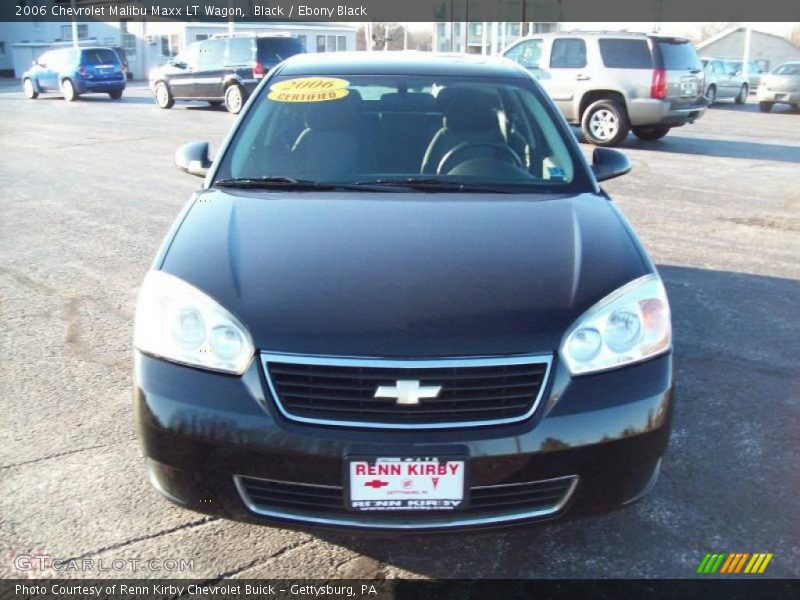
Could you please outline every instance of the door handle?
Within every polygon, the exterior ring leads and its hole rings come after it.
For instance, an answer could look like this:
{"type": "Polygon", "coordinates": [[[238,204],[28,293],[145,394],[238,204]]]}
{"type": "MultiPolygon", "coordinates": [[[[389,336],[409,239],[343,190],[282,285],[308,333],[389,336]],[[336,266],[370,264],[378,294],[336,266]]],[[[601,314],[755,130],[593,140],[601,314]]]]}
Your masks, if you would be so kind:
{"type": "Polygon", "coordinates": [[[580,73],[576,75],[576,80],[582,81],[589,80],[591,77],[588,75],[581,73],[580,73]]]}

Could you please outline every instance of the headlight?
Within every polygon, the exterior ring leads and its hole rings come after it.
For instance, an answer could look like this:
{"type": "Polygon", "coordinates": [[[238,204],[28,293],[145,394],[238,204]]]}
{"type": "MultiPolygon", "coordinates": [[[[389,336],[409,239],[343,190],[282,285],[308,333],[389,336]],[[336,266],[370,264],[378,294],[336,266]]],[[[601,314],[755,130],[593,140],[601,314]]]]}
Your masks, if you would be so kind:
{"type": "Polygon", "coordinates": [[[671,346],[671,325],[670,310],[663,283],[657,275],[648,275],[628,283],[599,302],[578,319],[568,331],[561,344],[559,354],[573,375],[585,374],[614,368],[642,361],[667,351],[671,346]]]}
{"type": "Polygon", "coordinates": [[[250,335],[242,324],[222,306],[199,290],[178,278],[160,271],[149,271],[140,291],[136,313],[134,344],[139,351],[176,362],[207,369],[241,375],[249,364],[254,353],[254,347],[250,335]]]}

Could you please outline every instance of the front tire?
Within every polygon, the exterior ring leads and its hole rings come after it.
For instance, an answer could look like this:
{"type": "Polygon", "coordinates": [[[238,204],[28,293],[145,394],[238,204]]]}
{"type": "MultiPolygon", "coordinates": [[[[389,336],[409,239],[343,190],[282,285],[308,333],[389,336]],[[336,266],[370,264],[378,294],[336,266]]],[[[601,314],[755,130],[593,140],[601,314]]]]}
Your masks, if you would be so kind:
{"type": "Polygon", "coordinates": [[[637,138],[647,141],[653,141],[661,139],[668,134],[671,128],[667,126],[632,126],[632,131],[637,138]]]}
{"type": "Polygon", "coordinates": [[[31,99],[36,99],[39,95],[36,90],[35,86],[30,78],[26,78],[23,82],[23,90],[26,98],[31,99]]]}
{"type": "Polygon", "coordinates": [[[113,100],[117,100],[121,99],[123,94],[123,90],[115,90],[108,93],[109,97],[113,100]]]}
{"type": "Polygon", "coordinates": [[[773,107],[774,103],[772,102],[768,102],[763,101],[759,102],[759,110],[762,112],[767,113],[771,111],[773,107]]]}
{"type": "Polygon", "coordinates": [[[154,91],[154,98],[157,105],[163,109],[171,109],[174,105],[175,100],[166,83],[161,81],[156,84],[154,91]]]}
{"type": "Polygon", "coordinates": [[[66,79],[61,83],[61,88],[65,101],[70,102],[74,101],[79,97],[75,89],[74,85],[70,79],[66,79]]]}
{"type": "Polygon", "coordinates": [[[591,104],[585,111],[581,120],[581,127],[585,137],[593,145],[605,147],[616,146],[622,143],[626,138],[630,129],[630,126],[626,112],[618,103],[610,99],[601,99],[591,104]]]}
{"type": "Polygon", "coordinates": [[[709,106],[715,103],[717,94],[716,93],[716,86],[712,85],[707,88],[706,94],[706,98],[708,102],[709,106]]]}
{"type": "Polygon", "coordinates": [[[244,102],[244,93],[242,89],[239,85],[233,84],[228,87],[225,92],[225,106],[228,111],[233,114],[239,114],[243,108],[244,102]]]}
{"type": "Polygon", "coordinates": [[[749,92],[747,84],[742,84],[741,88],[739,93],[735,99],[735,104],[743,104],[746,102],[749,92]]]}

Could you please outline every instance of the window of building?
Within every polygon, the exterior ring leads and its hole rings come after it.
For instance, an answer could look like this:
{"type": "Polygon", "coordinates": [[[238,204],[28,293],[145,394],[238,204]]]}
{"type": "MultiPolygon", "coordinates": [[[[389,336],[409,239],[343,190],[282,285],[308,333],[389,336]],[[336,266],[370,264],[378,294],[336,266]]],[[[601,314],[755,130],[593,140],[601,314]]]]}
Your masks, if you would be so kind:
{"type": "Polygon", "coordinates": [[[316,50],[318,52],[325,52],[325,36],[323,35],[317,35],[316,50]]]}
{"type": "Polygon", "coordinates": [[[210,35],[206,34],[195,34],[195,41],[204,41],[208,39],[210,35]]]}
{"type": "Polygon", "coordinates": [[[178,55],[180,49],[179,34],[174,34],[172,35],[164,35],[160,36],[161,56],[165,58],[172,58],[178,55]]]}
{"type": "Polygon", "coordinates": [[[327,51],[330,52],[335,52],[336,50],[336,36],[330,35],[328,36],[327,37],[327,51]]]}
{"type": "Polygon", "coordinates": [[[129,20],[122,20],[120,23],[120,46],[126,51],[127,55],[132,56],[136,54],[136,36],[128,32],[128,28],[129,20]]]}
{"type": "Polygon", "coordinates": [[[653,67],[650,49],[646,40],[642,39],[601,39],[599,42],[599,48],[604,65],[609,68],[651,69],[653,67]]]}
{"type": "Polygon", "coordinates": [[[347,49],[347,41],[346,36],[337,36],[336,50],[339,51],[346,51],[347,49]]]}
{"type": "Polygon", "coordinates": [[[582,68],[587,65],[586,56],[586,46],[583,39],[575,38],[560,38],[553,41],[551,53],[550,64],[550,68],[582,68]]]}
{"type": "MultiPolygon", "coordinates": [[[[88,31],[88,24],[78,24],[77,26],[78,40],[84,40],[89,38],[88,31]]],[[[72,24],[68,25],[61,25],[61,38],[64,40],[72,40],[72,24]]]]}
{"type": "Polygon", "coordinates": [[[481,23],[473,23],[471,26],[472,29],[471,33],[475,36],[481,36],[483,33],[483,24],[481,23]]]}
{"type": "Polygon", "coordinates": [[[0,55],[5,55],[5,43],[4,41],[0,41],[0,55]]]}

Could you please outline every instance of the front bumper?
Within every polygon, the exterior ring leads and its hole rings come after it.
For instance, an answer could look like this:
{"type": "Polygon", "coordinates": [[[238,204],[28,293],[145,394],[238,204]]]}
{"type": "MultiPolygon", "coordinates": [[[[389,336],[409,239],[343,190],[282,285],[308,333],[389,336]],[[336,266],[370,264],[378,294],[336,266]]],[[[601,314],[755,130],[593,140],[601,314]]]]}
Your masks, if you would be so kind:
{"type": "Polygon", "coordinates": [[[269,394],[261,362],[255,359],[242,377],[227,376],[176,365],[136,353],[135,400],[137,424],[153,485],[165,496],[184,507],[239,520],[287,526],[379,531],[431,531],[496,527],[568,515],[574,516],[617,508],[637,499],[652,487],[661,457],[667,447],[672,409],[672,358],[671,353],[632,367],[572,379],[557,359],[542,401],[532,418],[519,423],[469,429],[397,431],[361,430],[290,422],[279,412],[269,394]],[[564,498],[548,510],[517,510],[488,514],[440,513],[389,519],[375,514],[338,512],[332,515],[255,505],[242,489],[241,477],[342,489],[344,455],[367,452],[379,455],[443,451],[457,447],[467,452],[469,485],[474,488],[555,480],[568,482],[564,498]]]}
{"type": "Polygon", "coordinates": [[[778,91],[769,89],[764,86],[758,86],[756,94],[758,102],[768,102],[794,104],[800,104],[800,90],[794,91],[778,91]]]}
{"type": "Polygon", "coordinates": [[[704,115],[708,107],[707,101],[687,106],[680,105],[674,106],[669,100],[645,99],[631,99],[628,109],[628,117],[632,126],[663,125],[672,127],[684,125],[695,121],[704,115]]]}

